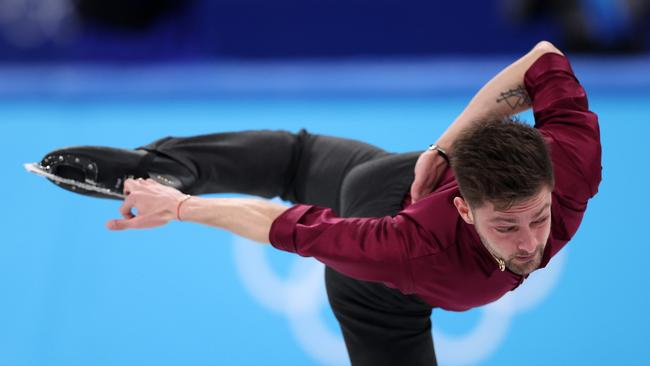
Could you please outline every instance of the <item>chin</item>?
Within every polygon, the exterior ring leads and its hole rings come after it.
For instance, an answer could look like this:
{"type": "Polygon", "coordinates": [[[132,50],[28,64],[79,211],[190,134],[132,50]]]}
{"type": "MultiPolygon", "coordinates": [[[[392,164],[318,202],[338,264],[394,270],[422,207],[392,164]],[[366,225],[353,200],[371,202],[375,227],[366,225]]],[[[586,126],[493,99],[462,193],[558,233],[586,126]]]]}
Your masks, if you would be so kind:
{"type": "Polygon", "coordinates": [[[520,275],[525,276],[530,274],[538,269],[539,268],[533,268],[535,269],[530,269],[522,270],[512,271],[520,275]]]}
{"type": "Polygon", "coordinates": [[[522,275],[527,275],[533,272],[538,269],[541,263],[541,256],[537,256],[524,264],[514,264],[515,260],[511,260],[508,267],[511,271],[517,274],[522,275]]]}

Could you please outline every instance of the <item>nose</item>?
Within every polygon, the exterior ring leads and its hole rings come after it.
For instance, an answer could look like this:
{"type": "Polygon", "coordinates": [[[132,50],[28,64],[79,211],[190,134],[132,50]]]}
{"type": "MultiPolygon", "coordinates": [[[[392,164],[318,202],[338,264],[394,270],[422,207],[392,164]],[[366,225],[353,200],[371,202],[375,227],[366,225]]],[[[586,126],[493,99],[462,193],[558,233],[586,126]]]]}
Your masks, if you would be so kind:
{"type": "Polygon", "coordinates": [[[520,230],[520,235],[519,237],[517,249],[522,252],[531,253],[534,251],[537,245],[537,239],[536,241],[535,231],[528,228],[520,230]]]}

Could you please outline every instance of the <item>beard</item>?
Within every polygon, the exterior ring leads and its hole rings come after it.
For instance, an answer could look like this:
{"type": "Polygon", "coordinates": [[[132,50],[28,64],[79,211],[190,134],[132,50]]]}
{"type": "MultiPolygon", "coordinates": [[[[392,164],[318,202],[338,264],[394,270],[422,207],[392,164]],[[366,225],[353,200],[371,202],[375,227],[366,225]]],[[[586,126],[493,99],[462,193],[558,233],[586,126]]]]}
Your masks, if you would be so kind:
{"type": "Polygon", "coordinates": [[[479,233],[479,236],[483,244],[493,256],[503,260],[505,263],[506,268],[515,273],[522,276],[527,275],[538,269],[541,264],[543,253],[545,248],[545,244],[539,244],[535,249],[530,259],[522,260],[517,258],[517,255],[527,255],[528,253],[517,252],[508,258],[499,254],[489,242],[479,233]]]}
{"type": "Polygon", "coordinates": [[[520,275],[527,275],[539,268],[542,260],[545,245],[543,244],[537,246],[533,254],[530,259],[522,260],[515,257],[518,255],[524,255],[527,253],[517,253],[507,260],[504,259],[506,267],[513,272],[520,275]]]}

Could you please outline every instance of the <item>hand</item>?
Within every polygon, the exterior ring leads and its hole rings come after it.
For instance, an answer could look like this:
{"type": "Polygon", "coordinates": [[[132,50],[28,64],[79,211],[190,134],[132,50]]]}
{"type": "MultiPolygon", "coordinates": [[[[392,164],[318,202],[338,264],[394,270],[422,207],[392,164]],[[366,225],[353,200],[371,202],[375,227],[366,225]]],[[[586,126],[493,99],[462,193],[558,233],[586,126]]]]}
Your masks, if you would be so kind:
{"type": "Polygon", "coordinates": [[[447,163],[443,157],[436,151],[427,150],[420,155],[415,166],[415,178],[410,193],[413,204],[419,200],[424,196],[432,192],[440,180],[447,166],[447,163]]]}
{"type": "Polygon", "coordinates": [[[119,230],[141,228],[150,228],[164,225],[176,218],[176,208],[178,204],[186,195],[179,191],[171,187],[163,185],[151,179],[127,179],[124,183],[124,192],[126,198],[119,210],[124,219],[117,219],[108,221],[106,225],[109,230],[119,230]],[[137,211],[137,217],[131,211],[134,207],[137,211]]]}

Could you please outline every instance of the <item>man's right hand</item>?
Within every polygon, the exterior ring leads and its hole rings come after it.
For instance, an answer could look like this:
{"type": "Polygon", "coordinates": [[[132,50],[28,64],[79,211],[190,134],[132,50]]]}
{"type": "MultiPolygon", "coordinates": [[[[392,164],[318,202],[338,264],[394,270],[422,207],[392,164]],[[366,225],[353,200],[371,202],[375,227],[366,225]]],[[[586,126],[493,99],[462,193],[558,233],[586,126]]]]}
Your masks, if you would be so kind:
{"type": "Polygon", "coordinates": [[[159,183],[151,179],[140,179],[136,180],[132,179],[127,179],[124,183],[124,194],[127,196],[119,210],[124,219],[115,219],[107,222],[106,227],[110,230],[138,229],[151,228],[165,225],[176,218],[176,209],[180,201],[187,196],[174,188],[159,183]],[[133,214],[132,209],[137,209],[137,215],[133,214]]]}

